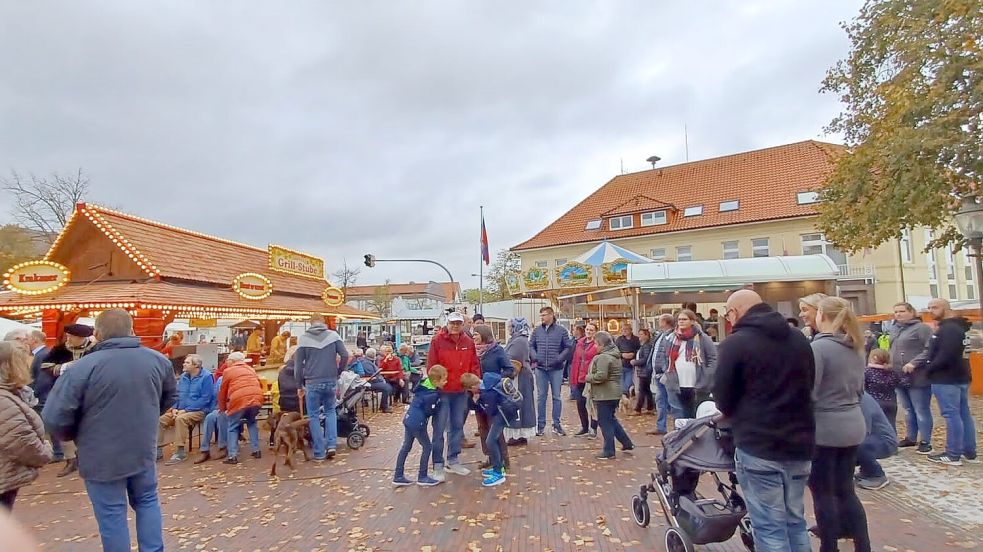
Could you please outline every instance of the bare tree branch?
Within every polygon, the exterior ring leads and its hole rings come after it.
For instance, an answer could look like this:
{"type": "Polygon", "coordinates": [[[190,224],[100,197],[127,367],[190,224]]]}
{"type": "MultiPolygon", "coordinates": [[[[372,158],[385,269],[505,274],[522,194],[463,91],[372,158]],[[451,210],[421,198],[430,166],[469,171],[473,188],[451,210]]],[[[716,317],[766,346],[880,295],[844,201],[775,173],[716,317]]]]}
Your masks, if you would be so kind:
{"type": "Polygon", "coordinates": [[[67,223],[77,203],[83,202],[88,194],[89,188],[89,180],[80,167],[74,175],[66,177],[54,172],[50,177],[40,177],[32,173],[26,179],[12,169],[9,177],[0,178],[0,186],[14,196],[15,203],[12,209],[12,215],[20,225],[36,232],[42,236],[51,236],[58,233],[67,223]]]}

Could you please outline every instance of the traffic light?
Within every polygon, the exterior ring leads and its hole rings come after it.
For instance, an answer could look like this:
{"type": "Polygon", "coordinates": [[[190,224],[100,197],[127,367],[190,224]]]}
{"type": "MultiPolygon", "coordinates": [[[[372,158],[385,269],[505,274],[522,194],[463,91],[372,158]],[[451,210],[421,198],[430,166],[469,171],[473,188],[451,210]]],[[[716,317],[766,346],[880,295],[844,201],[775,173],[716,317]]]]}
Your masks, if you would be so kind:
{"type": "Polygon", "coordinates": [[[375,266],[375,256],[371,254],[367,254],[365,255],[364,256],[364,262],[365,266],[370,267],[370,268],[375,266]]]}

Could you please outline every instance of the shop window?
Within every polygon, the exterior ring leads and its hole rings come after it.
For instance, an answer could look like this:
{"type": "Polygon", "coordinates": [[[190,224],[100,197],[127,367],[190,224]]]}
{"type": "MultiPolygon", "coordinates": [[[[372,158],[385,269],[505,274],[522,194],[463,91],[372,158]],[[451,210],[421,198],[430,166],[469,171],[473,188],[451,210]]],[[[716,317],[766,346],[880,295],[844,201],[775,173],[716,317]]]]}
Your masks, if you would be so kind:
{"type": "Polygon", "coordinates": [[[641,226],[649,226],[667,224],[667,218],[666,211],[662,210],[662,211],[649,212],[641,214],[641,226]]]}
{"type": "Polygon", "coordinates": [[[681,262],[688,261],[692,261],[692,246],[678,246],[676,249],[676,260],[681,262]]]}
{"type": "Polygon", "coordinates": [[[766,257],[770,256],[769,242],[769,238],[761,238],[757,239],[752,239],[752,257],[766,257]]]}
{"type": "Polygon", "coordinates": [[[614,217],[610,219],[609,226],[610,230],[614,230],[629,229],[633,227],[633,223],[632,218],[629,214],[624,216],[614,217]]]}
{"type": "Polygon", "coordinates": [[[736,259],[740,258],[739,247],[739,243],[736,239],[732,241],[726,241],[722,243],[723,255],[723,259],[736,259]]]}

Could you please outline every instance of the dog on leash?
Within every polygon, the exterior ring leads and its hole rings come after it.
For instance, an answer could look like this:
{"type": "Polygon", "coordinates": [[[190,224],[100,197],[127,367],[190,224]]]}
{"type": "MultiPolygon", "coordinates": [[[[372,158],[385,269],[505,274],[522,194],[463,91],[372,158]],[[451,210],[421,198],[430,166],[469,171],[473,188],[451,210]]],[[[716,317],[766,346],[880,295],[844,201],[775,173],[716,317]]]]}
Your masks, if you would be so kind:
{"type": "Polygon", "coordinates": [[[618,410],[621,414],[625,415],[629,415],[633,408],[631,399],[627,395],[623,395],[619,401],[618,410]]]}
{"type": "Polygon", "coordinates": [[[303,451],[305,462],[311,459],[308,449],[308,444],[313,448],[309,427],[309,420],[296,412],[281,412],[277,422],[274,437],[274,459],[270,474],[272,476],[276,475],[277,461],[281,452],[285,453],[284,464],[294,471],[293,457],[298,448],[303,451]]]}

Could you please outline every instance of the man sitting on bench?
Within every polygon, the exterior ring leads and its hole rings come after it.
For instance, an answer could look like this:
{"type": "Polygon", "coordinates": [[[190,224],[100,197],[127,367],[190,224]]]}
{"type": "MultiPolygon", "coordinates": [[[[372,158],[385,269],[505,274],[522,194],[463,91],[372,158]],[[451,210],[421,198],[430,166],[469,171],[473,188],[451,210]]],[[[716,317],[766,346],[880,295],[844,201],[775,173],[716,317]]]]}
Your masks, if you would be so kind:
{"type": "Polygon", "coordinates": [[[213,382],[210,372],[202,368],[202,360],[197,354],[190,354],[184,359],[183,372],[177,383],[178,391],[178,399],[174,407],[160,417],[159,426],[157,459],[163,458],[164,431],[173,426],[175,430],[174,442],[175,452],[164,465],[173,465],[183,461],[188,457],[185,448],[190,430],[203,421],[211,406],[214,396],[213,382]]]}

